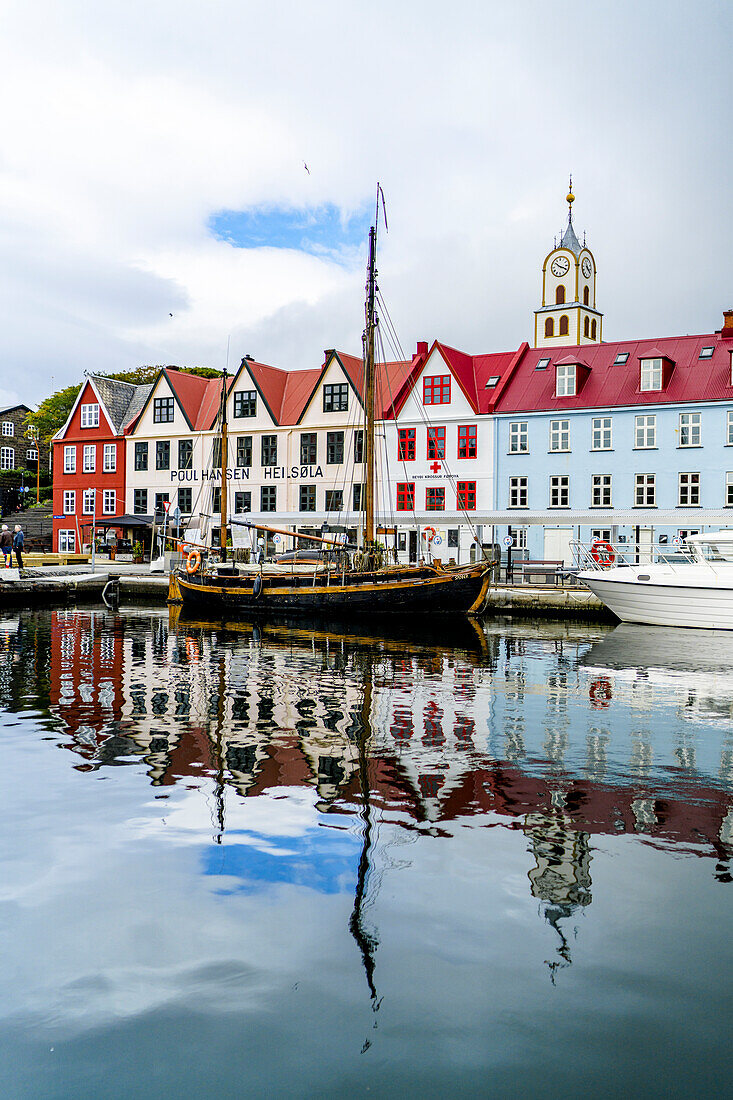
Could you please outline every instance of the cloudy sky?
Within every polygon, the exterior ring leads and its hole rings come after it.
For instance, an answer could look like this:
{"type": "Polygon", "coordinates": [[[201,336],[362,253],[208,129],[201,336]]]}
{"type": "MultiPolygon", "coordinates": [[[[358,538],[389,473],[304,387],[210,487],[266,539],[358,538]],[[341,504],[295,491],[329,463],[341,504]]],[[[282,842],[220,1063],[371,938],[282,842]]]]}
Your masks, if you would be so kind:
{"type": "Polygon", "coordinates": [[[90,370],[113,371],[150,363],[222,366],[247,354],[286,369],[318,365],[327,346],[360,353],[366,235],[379,179],[387,198],[389,230],[380,241],[380,285],[404,349],[436,337],[470,352],[511,349],[531,336],[543,257],[564,225],[569,171],[577,194],[573,219],[597,257],[598,295],[606,339],[713,331],[733,301],[733,221],[730,216],[733,6],[725,1],[629,0],[596,3],[405,0],[124,0],[5,0],[0,3],[0,197],[2,400],[35,402],[90,370]]]}

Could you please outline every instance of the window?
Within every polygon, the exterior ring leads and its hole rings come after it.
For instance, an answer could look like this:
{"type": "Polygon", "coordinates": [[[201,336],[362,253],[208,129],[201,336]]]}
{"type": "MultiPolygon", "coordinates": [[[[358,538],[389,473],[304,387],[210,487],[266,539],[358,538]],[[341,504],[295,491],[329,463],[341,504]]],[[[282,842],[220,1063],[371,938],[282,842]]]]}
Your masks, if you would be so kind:
{"type": "Polygon", "coordinates": [[[569,482],[570,480],[568,475],[556,475],[550,477],[550,496],[549,507],[569,507],[569,482]]]}
{"type": "Polygon", "coordinates": [[[575,395],[576,391],[576,364],[556,365],[556,396],[568,396],[575,395]]]}
{"type": "Polygon", "coordinates": [[[458,426],[458,459],[475,459],[477,456],[477,425],[458,426]]]}
{"type": "Polygon", "coordinates": [[[587,306],[589,305],[589,288],[586,284],[583,291],[583,304],[587,306]]]}
{"type": "Polygon", "coordinates": [[[427,456],[428,460],[441,460],[445,459],[445,441],[446,431],[445,427],[427,428],[427,456]]]}
{"type": "Polygon", "coordinates": [[[147,471],[148,467],[148,442],[135,442],[134,463],[134,467],[136,471],[147,471]]]}
{"type": "Polygon", "coordinates": [[[569,443],[569,420],[564,419],[562,420],[550,420],[550,427],[549,450],[552,452],[564,452],[570,450],[569,443]]]}
{"type": "Polygon", "coordinates": [[[712,358],[714,351],[714,346],[706,346],[701,348],[699,355],[699,359],[708,359],[712,358]]]}
{"type": "Polygon", "coordinates": [[[485,388],[494,388],[498,385],[501,376],[494,375],[490,377],[486,383],[485,388]]]}
{"type": "Polygon", "coordinates": [[[164,440],[158,440],[156,443],[156,470],[168,470],[170,467],[170,441],[164,440]]]}
{"type": "Polygon", "coordinates": [[[605,529],[596,528],[591,530],[591,542],[600,541],[612,543],[612,529],[605,528],[605,529]]]}
{"type": "Polygon", "coordinates": [[[236,465],[240,468],[252,467],[252,435],[238,436],[236,440],[236,465]]]}
{"type": "Polygon", "coordinates": [[[277,465],[277,435],[263,435],[261,441],[261,465],[266,466],[277,465]]]}
{"type": "Polygon", "coordinates": [[[95,513],[96,491],[93,489],[87,489],[83,491],[83,500],[82,513],[85,515],[91,515],[95,513]]]}
{"type": "Polygon", "coordinates": [[[595,341],[597,336],[597,322],[594,318],[591,323],[591,331],[590,336],[591,340],[595,341]]]}
{"type": "Polygon", "coordinates": [[[400,428],[398,431],[398,460],[405,461],[413,461],[416,457],[416,429],[412,428],[400,428]]]}
{"type": "Polygon", "coordinates": [[[701,445],[701,413],[679,413],[679,447],[693,447],[701,445]]]}
{"type": "MultiPolygon", "coordinates": [[[[155,493],[155,513],[157,517],[164,514],[166,510],[164,506],[165,504],[169,503],[169,493],[165,492],[166,493],[155,493]]],[[[219,507],[217,506],[214,511],[219,511],[219,507]]],[[[219,493],[221,492],[221,488],[219,486],[219,493]]]]}
{"type": "Polygon", "coordinates": [[[397,510],[402,511],[410,511],[414,510],[415,502],[415,483],[397,483],[397,510]]]}
{"type": "Polygon", "coordinates": [[[584,320],[584,337],[588,338],[590,334],[590,320],[587,315],[584,320]]]}
{"type": "Polygon", "coordinates": [[[92,445],[88,446],[85,445],[83,449],[83,472],[94,472],[96,468],[96,446],[92,445]]]}
{"type": "Polygon", "coordinates": [[[616,356],[613,362],[613,365],[621,365],[625,364],[628,360],[629,356],[629,352],[619,352],[616,356]]]}
{"type": "Polygon", "coordinates": [[[276,512],[276,486],[262,486],[261,491],[261,512],[276,512]]]}
{"type": "Polygon", "coordinates": [[[537,361],[536,365],[535,370],[540,371],[546,370],[549,365],[550,361],[550,357],[544,357],[537,361]]]}
{"type": "Polygon", "coordinates": [[[190,515],[192,511],[193,501],[193,491],[191,487],[178,488],[178,509],[182,515],[190,515]]]}
{"type": "Polygon", "coordinates": [[[327,512],[340,512],[343,508],[343,490],[325,490],[325,508],[327,512]]]}
{"type": "Polygon", "coordinates": [[[299,510],[302,512],[316,512],[316,485],[301,485],[299,488],[299,510]]]}
{"type": "Polygon", "coordinates": [[[678,502],[679,506],[698,506],[700,503],[700,473],[679,473],[679,487],[678,502]]]}
{"type": "Polygon", "coordinates": [[[569,331],[569,319],[567,315],[561,315],[559,323],[559,336],[568,335],[569,331]]]}
{"type": "Polygon", "coordinates": [[[451,380],[450,375],[445,375],[441,376],[432,376],[423,378],[423,401],[424,405],[433,405],[450,403],[451,397],[451,380]]]}
{"type": "Polygon", "coordinates": [[[457,481],[457,507],[466,511],[474,511],[476,508],[476,481],[457,481]]]}
{"type": "Polygon", "coordinates": [[[565,304],[566,294],[564,285],[561,284],[556,287],[556,304],[565,304]]]}
{"type": "Polygon", "coordinates": [[[147,514],[147,506],[148,493],[147,489],[135,489],[134,492],[133,513],[137,515],[143,515],[147,514]]]}
{"type": "Polygon", "coordinates": [[[166,423],[173,422],[174,418],[174,397],[154,398],[154,413],[153,417],[154,423],[166,423]]]}
{"type": "Polygon", "coordinates": [[[2,421],[2,435],[5,437],[13,437],[15,428],[13,421],[2,421]]]}
{"type": "Polygon", "coordinates": [[[662,358],[655,358],[653,359],[641,360],[640,389],[643,392],[661,390],[662,386],[662,358]]]}
{"type": "MultiPolygon", "coordinates": [[[[212,488],[212,499],[211,504],[212,512],[219,515],[221,511],[221,486],[217,485],[212,488]]],[[[157,496],[156,494],[156,513],[157,511],[157,496]]]]}
{"type": "Polygon", "coordinates": [[[59,530],[59,553],[76,553],[76,532],[73,530],[59,530]]]}
{"type": "Polygon", "coordinates": [[[76,492],[73,490],[65,490],[63,496],[63,510],[64,514],[69,515],[75,514],[76,506],[76,492]]]}
{"type": "Polygon", "coordinates": [[[528,550],[528,541],[527,539],[528,527],[508,527],[508,534],[514,538],[514,548],[517,550],[528,550]]]}
{"type": "Polygon", "coordinates": [[[596,450],[608,450],[612,449],[612,417],[592,418],[592,438],[591,449],[596,450]]]}
{"type": "Polygon", "coordinates": [[[656,414],[638,415],[635,418],[635,440],[634,445],[636,449],[647,449],[656,447],[656,414]]]}
{"type": "Polygon", "coordinates": [[[344,431],[327,432],[326,443],[326,464],[339,464],[343,462],[344,458],[344,431]]]}
{"type": "Polygon", "coordinates": [[[364,434],[363,430],[359,429],[354,431],[354,463],[362,463],[364,460],[363,456],[364,452],[364,434]]]}
{"type": "Polygon", "coordinates": [[[243,514],[251,511],[251,491],[237,491],[234,495],[234,510],[235,514],[243,514]]]}
{"type": "Polygon", "coordinates": [[[545,338],[554,337],[554,319],[551,317],[546,319],[545,324],[545,338]]]}
{"type": "Polygon", "coordinates": [[[193,454],[193,441],[190,439],[182,439],[178,441],[178,468],[185,470],[192,468],[193,454]]]}
{"type": "Polygon", "coordinates": [[[103,468],[104,472],[116,472],[116,444],[104,444],[103,455],[103,468]]]}
{"type": "Polygon", "coordinates": [[[31,463],[37,462],[38,458],[38,451],[35,449],[28,449],[26,452],[26,462],[31,463]]]}
{"type": "Polygon", "coordinates": [[[300,461],[301,465],[315,465],[317,462],[317,433],[303,433],[300,437],[300,461]]]}
{"type": "Polygon", "coordinates": [[[528,506],[528,477],[511,477],[509,480],[509,507],[514,508],[524,508],[528,506]]]}
{"type": "Polygon", "coordinates": [[[64,446],[64,473],[75,473],[76,469],[76,446],[64,446]]]}
{"type": "Polygon", "coordinates": [[[509,453],[528,453],[529,449],[528,444],[528,422],[511,422],[509,428],[509,453]]]}
{"type": "Polygon", "coordinates": [[[445,507],[445,487],[430,487],[426,489],[426,511],[443,511],[445,507]]]}
{"type": "Polygon", "coordinates": [[[612,507],[612,501],[611,488],[612,480],[611,475],[606,474],[602,475],[592,475],[592,492],[591,503],[592,507],[612,507]]]}
{"type": "Polygon", "coordinates": [[[81,404],[80,423],[81,428],[99,427],[99,404],[81,404]]]}
{"type": "Polygon", "coordinates": [[[233,414],[234,418],[255,417],[257,410],[257,393],[255,390],[247,391],[236,391],[234,395],[234,405],[233,414]]]}
{"type": "Polygon", "coordinates": [[[733,411],[727,411],[727,433],[726,444],[729,446],[733,446],[733,411]]]}
{"type": "Polygon", "coordinates": [[[220,471],[222,463],[222,436],[215,436],[212,441],[212,467],[220,471]]]}
{"type": "Polygon", "coordinates": [[[15,455],[14,448],[8,447],[2,447],[0,450],[0,470],[10,470],[14,469],[15,461],[15,455]]]}
{"type": "Polygon", "coordinates": [[[340,383],[338,384],[326,384],[323,388],[323,412],[348,411],[348,383],[340,383]]]}
{"type": "Polygon", "coordinates": [[[656,506],[655,491],[655,474],[635,474],[635,499],[634,503],[636,507],[643,506],[647,506],[652,507],[656,506]]]}
{"type": "Polygon", "coordinates": [[[103,515],[114,515],[116,510],[116,491],[105,489],[103,492],[103,515]]]}
{"type": "Polygon", "coordinates": [[[725,488],[725,507],[733,507],[733,472],[727,472],[725,476],[726,477],[725,488]]]}
{"type": "Polygon", "coordinates": [[[355,483],[353,486],[353,511],[360,511],[362,508],[362,503],[364,495],[363,489],[363,485],[359,483],[355,483]]]}

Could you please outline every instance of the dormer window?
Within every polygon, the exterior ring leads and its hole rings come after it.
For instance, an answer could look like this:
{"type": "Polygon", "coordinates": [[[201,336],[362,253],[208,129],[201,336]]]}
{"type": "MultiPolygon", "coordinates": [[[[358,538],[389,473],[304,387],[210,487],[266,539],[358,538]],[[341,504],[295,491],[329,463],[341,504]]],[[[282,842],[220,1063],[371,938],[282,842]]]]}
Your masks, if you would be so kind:
{"type": "Polygon", "coordinates": [[[486,383],[485,388],[493,388],[497,386],[500,380],[500,376],[491,376],[486,383]]]}
{"type": "Polygon", "coordinates": [[[576,394],[576,364],[556,365],[556,396],[572,396],[576,394]]]}
{"type": "Polygon", "coordinates": [[[550,361],[550,357],[544,357],[537,361],[536,365],[535,370],[539,371],[546,370],[549,365],[550,361]]]}
{"type": "Polygon", "coordinates": [[[657,391],[662,389],[662,358],[641,359],[640,390],[644,392],[657,391]]]}
{"type": "Polygon", "coordinates": [[[81,404],[80,425],[83,428],[99,427],[99,404],[81,404]]]}
{"type": "Polygon", "coordinates": [[[423,401],[424,405],[433,405],[450,403],[451,397],[451,380],[450,375],[442,375],[440,376],[434,376],[424,377],[423,382],[423,401]]]}
{"type": "Polygon", "coordinates": [[[621,352],[616,355],[612,365],[621,365],[625,364],[628,360],[629,356],[629,352],[621,352]]]}
{"type": "Polygon", "coordinates": [[[699,360],[708,359],[712,358],[714,351],[714,346],[706,346],[701,348],[699,355],[699,360]]]}

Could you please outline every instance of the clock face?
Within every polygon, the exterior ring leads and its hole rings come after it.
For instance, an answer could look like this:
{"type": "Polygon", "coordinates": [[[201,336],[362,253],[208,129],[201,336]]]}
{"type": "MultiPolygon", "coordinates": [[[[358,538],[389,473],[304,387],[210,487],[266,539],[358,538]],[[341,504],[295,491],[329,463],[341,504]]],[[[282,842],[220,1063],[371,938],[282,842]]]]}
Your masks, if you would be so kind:
{"type": "Polygon", "coordinates": [[[589,257],[584,257],[582,264],[582,272],[586,279],[590,279],[592,272],[592,267],[589,257]]]}
{"type": "Polygon", "coordinates": [[[561,277],[565,275],[569,269],[569,261],[567,257],[563,256],[555,257],[551,265],[551,271],[554,276],[561,277]]]}

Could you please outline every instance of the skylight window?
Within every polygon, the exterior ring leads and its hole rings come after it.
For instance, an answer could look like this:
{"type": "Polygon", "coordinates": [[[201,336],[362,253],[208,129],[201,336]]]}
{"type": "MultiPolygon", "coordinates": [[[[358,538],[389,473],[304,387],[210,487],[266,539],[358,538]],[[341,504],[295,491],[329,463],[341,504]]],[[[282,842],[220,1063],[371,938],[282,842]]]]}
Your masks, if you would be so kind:
{"type": "Polygon", "coordinates": [[[500,376],[491,376],[486,383],[485,388],[491,388],[496,387],[500,380],[500,376]]]}
{"type": "Polygon", "coordinates": [[[699,355],[699,359],[708,359],[712,358],[714,351],[714,346],[706,346],[701,348],[699,355]]]}
{"type": "Polygon", "coordinates": [[[629,357],[629,352],[619,352],[613,362],[613,365],[622,365],[626,363],[629,357]]]}
{"type": "Polygon", "coordinates": [[[538,361],[535,369],[539,371],[540,370],[546,370],[549,365],[550,361],[550,357],[546,357],[541,359],[538,361]]]}

